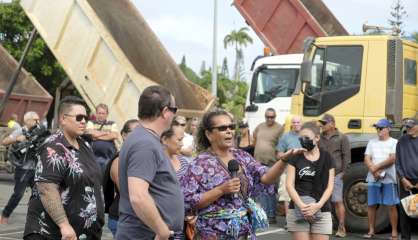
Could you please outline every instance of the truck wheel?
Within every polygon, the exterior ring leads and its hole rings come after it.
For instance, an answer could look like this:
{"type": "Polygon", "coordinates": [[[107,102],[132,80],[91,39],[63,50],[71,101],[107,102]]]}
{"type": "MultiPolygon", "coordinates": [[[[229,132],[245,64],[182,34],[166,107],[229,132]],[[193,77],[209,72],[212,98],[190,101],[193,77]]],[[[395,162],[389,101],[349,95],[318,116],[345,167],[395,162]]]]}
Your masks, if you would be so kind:
{"type": "MultiPolygon", "coordinates": [[[[345,224],[348,231],[353,232],[368,232],[367,204],[367,184],[365,180],[366,179],[368,170],[363,163],[355,163],[351,164],[344,176],[344,194],[343,196],[344,200],[344,204],[346,208],[346,222],[345,224]]],[[[389,220],[388,209],[383,206],[378,206],[376,213],[376,220],[375,231],[379,232],[386,228],[389,224],[389,220]]]]}

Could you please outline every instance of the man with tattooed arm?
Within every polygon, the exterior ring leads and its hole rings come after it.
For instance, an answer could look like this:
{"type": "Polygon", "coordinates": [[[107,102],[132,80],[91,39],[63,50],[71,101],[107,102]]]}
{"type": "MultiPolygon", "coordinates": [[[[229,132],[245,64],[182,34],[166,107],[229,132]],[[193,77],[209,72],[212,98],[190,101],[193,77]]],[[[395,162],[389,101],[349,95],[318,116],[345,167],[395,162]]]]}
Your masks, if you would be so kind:
{"type": "Polygon", "coordinates": [[[87,116],[83,101],[79,98],[70,96],[63,99],[60,104],[59,111],[59,120],[61,128],[47,139],[45,144],[41,147],[39,160],[37,164],[35,175],[35,186],[29,203],[24,235],[24,240],[38,240],[55,239],[68,240],[87,239],[95,240],[101,239],[102,227],[104,223],[104,213],[101,189],[101,172],[97,164],[90,144],[82,137],[86,129],[87,116]]]}

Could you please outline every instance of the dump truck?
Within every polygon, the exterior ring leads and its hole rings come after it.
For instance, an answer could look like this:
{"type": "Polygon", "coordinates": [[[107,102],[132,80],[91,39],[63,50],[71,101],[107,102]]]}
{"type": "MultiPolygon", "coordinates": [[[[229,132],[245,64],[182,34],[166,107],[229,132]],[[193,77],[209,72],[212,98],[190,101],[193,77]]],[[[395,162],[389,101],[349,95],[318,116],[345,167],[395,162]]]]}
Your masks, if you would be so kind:
{"type": "MultiPolygon", "coordinates": [[[[7,123],[13,113],[18,116],[18,120],[22,125],[24,113],[29,111],[33,111],[37,112],[41,119],[46,117],[52,101],[52,97],[36,80],[33,76],[24,69],[22,69],[19,75],[15,86],[8,100],[5,104],[4,108],[0,115],[0,141],[11,133],[12,129],[7,127],[7,123]]],[[[3,98],[13,75],[16,70],[18,63],[7,51],[4,47],[0,45],[0,98],[3,98]]],[[[0,169],[5,170],[10,173],[13,173],[13,168],[10,162],[7,161],[7,147],[0,145],[0,169]]]]}
{"type": "Polygon", "coordinates": [[[259,124],[265,121],[264,116],[266,108],[274,108],[277,113],[277,121],[282,124],[290,113],[291,99],[299,74],[300,65],[302,62],[303,42],[306,37],[319,37],[341,35],[347,35],[347,32],[321,0],[289,0],[273,1],[261,0],[257,1],[249,0],[234,0],[234,5],[242,16],[263,42],[270,50],[273,56],[257,57],[252,64],[252,74],[251,85],[247,97],[245,112],[245,117],[248,122],[251,131],[259,124]]]}
{"type": "MultiPolygon", "coordinates": [[[[0,122],[4,124],[9,120],[12,114],[17,114],[19,123],[23,123],[23,116],[26,111],[34,111],[38,113],[41,119],[46,117],[53,98],[36,80],[33,76],[24,69],[22,69],[17,80],[17,82],[7,103],[3,111],[0,116],[0,122]]],[[[0,97],[3,97],[14,72],[18,65],[17,61],[10,55],[4,47],[0,45],[0,97]]]]}
{"type": "Polygon", "coordinates": [[[84,0],[80,1],[72,0],[48,1],[21,0],[20,4],[31,21],[69,77],[76,88],[91,109],[101,102],[109,106],[109,118],[113,120],[121,127],[126,120],[137,117],[137,105],[139,96],[144,89],[151,85],[162,85],[169,89],[174,96],[181,115],[188,117],[201,115],[208,109],[215,104],[216,98],[207,91],[187,79],[165,49],[139,12],[130,0],[107,1],[97,0],[84,0]]]}
{"type": "MultiPolygon", "coordinates": [[[[303,116],[304,121],[317,120],[326,112],[335,116],[337,128],[348,136],[351,146],[351,162],[347,171],[344,176],[343,200],[346,208],[346,226],[351,231],[367,231],[367,185],[366,181],[367,169],[364,163],[364,154],[366,145],[370,139],[376,137],[376,130],[371,126],[381,118],[390,119],[395,124],[391,134],[395,137],[400,136],[403,130],[402,123],[405,119],[413,117],[418,113],[418,93],[417,78],[418,44],[400,38],[396,36],[385,35],[383,36],[353,36],[325,37],[307,40],[304,55],[304,61],[301,67],[301,83],[292,98],[291,114],[303,116]]],[[[376,231],[380,231],[389,225],[388,210],[382,206],[377,209],[376,224],[376,231]]]]}

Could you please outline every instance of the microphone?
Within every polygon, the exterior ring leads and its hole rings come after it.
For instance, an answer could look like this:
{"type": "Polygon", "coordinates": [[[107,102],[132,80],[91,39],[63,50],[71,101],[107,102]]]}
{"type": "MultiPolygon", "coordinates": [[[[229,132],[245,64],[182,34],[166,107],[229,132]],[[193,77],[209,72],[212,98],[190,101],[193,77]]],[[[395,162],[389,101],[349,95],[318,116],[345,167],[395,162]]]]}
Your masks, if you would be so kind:
{"type": "MultiPolygon", "coordinates": [[[[229,171],[232,178],[234,178],[238,176],[239,166],[239,162],[237,160],[233,159],[228,162],[228,171],[229,171]]],[[[238,198],[238,193],[234,193],[233,196],[234,198],[238,198]]]]}

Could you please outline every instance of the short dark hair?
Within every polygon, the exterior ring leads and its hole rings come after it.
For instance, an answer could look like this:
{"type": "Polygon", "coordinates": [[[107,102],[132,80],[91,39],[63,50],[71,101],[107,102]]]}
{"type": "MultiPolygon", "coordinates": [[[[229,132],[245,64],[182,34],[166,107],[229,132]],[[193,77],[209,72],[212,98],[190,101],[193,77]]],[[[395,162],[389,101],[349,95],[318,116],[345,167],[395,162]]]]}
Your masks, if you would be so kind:
{"type": "Polygon", "coordinates": [[[232,121],[231,115],[226,111],[222,109],[217,108],[212,110],[205,113],[201,121],[200,122],[197,132],[196,141],[197,139],[197,147],[199,151],[201,151],[205,150],[209,147],[211,146],[209,140],[206,136],[205,130],[206,131],[207,130],[211,131],[213,126],[213,121],[212,123],[213,118],[219,116],[224,116],[222,115],[228,116],[231,120],[232,121]]]}
{"type": "Polygon", "coordinates": [[[127,121],[126,121],[123,126],[120,133],[122,135],[123,133],[127,134],[128,133],[132,130],[131,127],[132,124],[135,123],[139,123],[139,120],[135,119],[131,119],[127,121]]]}
{"type": "Polygon", "coordinates": [[[320,128],[317,123],[316,121],[308,121],[310,122],[306,122],[302,125],[301,130],[307,129],[313,132],[316,136],[320,135],[320,128]]]}
{"type": "Polygon", "coordinates": [[[276,113],[275,109],[270,107],[268,108],[267,108],[265,112],[271,112],[276,113]]]}
{"type": "Polygon", "coordinates": [[[162,142],[163,139],[170,138],[174,136],[174,130],[173,126],[170,126],[170,128],[166,130],[161,134],[160,141],[162,142]]]}
{"type": "Polygon", "coordinates": [[[60,101],[59,105],[58,112],[60,116],[67,113],[71,111],[72,107],[72,106],[77,105],[82,105],[80,106],[86,107],[86,105],[84,101],[80,98],[76,96],[66,96],[60,101]]]}
{"type": "Polygon", "coordinates": [[[171,103],[171,99],[172,95],[167,89],[161,86],[156,85],[145,88],[139,99],[138,104],[138,118],[143,119],[153,119],[160,116],[164,107],[169,107],[171,103]]]}

